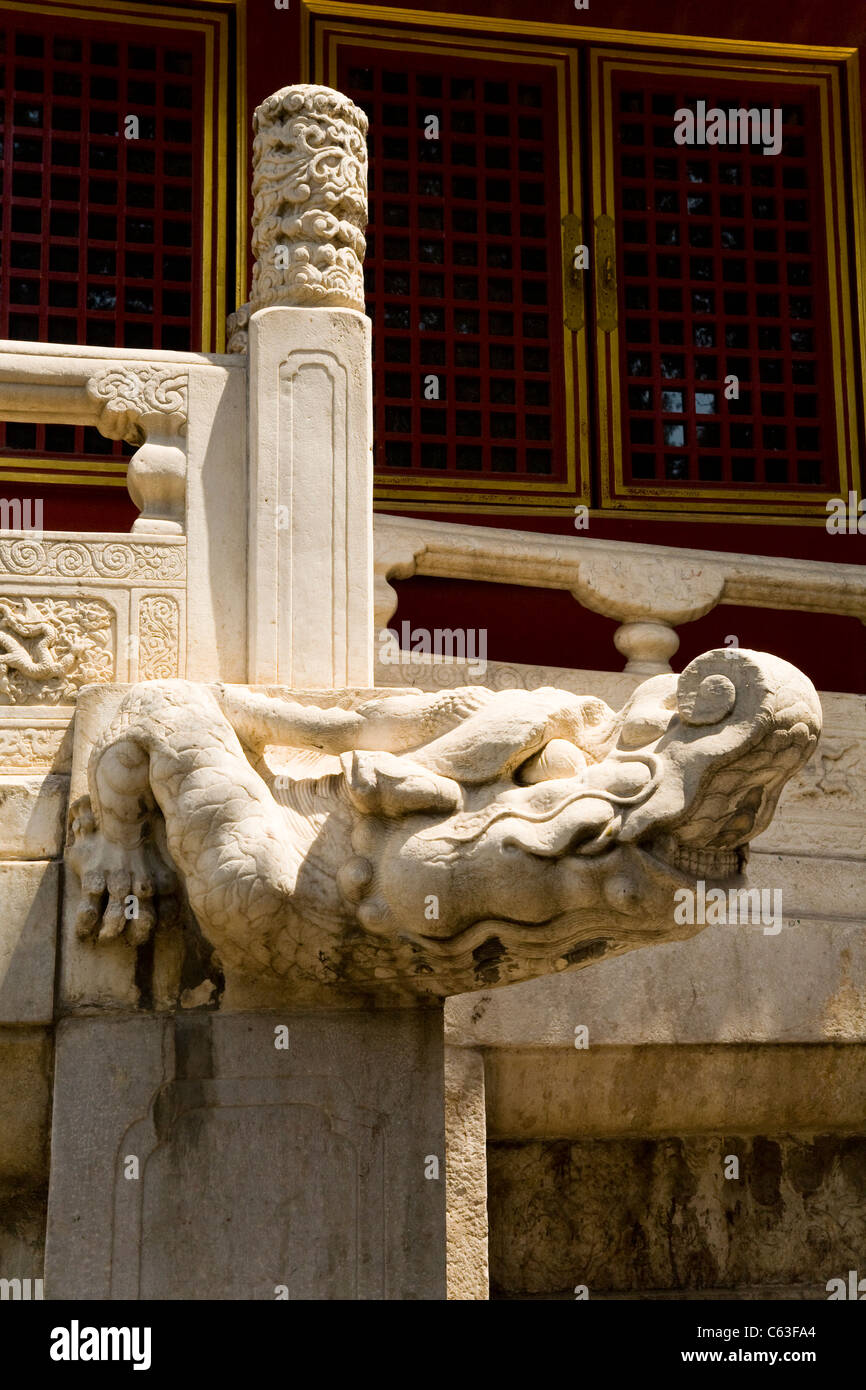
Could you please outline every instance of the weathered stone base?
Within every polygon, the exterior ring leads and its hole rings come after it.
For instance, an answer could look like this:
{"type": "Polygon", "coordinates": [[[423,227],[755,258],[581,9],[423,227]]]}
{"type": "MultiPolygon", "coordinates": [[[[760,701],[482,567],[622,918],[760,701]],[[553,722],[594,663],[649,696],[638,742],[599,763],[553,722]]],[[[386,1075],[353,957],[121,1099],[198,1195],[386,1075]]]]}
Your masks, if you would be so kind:
{"type": "Polygon", "coordinates": [[[488,1150],[492,1296],[575,1297],[575,1287],[585,1285],[590,1299],[607,1296],[765,1298],[775,1296],[827,1299],[827,1282],[862,1268],[866,1241],[866,1136],[795,1134],[744,1137],[733,1134],[631,1139],[495,1143],[488,1150]],[[739,1159],[738,1177],[725,1175],[734,1172],[731,1157],[739,1159]]]}
{"type": "MultiPolygon", "coordinates": [[[[9,1280],[42,1278],[43,1269],[50,1119],[51,1040],[46,1029],[31,1027],[0,1027],[0,1278],[9,1280]]],[[[0,1290],[0,1301],[7,1296],[0,1290]]]]}
{"type": "Polygon", "coordinates": [[[199,1014],[173,1017],[68,1019],[58,1028],[45,1296],[54,1299],[439,1299],[445,1297],[445,1186],[442,1018],[439,1010],[295,1013],[199,1014]]]}
{"type": "Polygon", "coordinates": [[[486,1300],[488,1296],[488,1255],[486,1126],[483,1058],[479,1052],[469,1048],[445,1047],[445,1096],[446,1114],[448,1298],[454,1300],[486,1300]]]}

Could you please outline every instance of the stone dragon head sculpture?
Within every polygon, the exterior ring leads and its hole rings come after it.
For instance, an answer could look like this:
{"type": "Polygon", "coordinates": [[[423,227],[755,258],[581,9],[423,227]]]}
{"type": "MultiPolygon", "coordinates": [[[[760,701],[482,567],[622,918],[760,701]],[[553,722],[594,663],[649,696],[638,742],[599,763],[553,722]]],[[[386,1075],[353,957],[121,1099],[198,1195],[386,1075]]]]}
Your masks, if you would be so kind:
{"type": "Polygon", "coordinates": [[[104,940],[123,934],[140,944],[184,897],[225,972],[277,982],[289,998],[319,998],[339,989],[352,998],[427,999],[530,978],[701,930],[676,921],[673,896],[682,886],[742,884],[749,842],[769,824],[784,784],[809,758],[821,730],[821,709],[814,687],[796,668],[763,653],[727,649],[705,653],[682,672],[647,679],[617,713],[600,700],[553,689],[494,692],[474,686],[429,696],[418,692],[333,695],[328,708],[286,694],[174,681],[133,685],[89,758],[89,795],[72,806],[67,858],[80,884],[78,934],[104,940]]]}

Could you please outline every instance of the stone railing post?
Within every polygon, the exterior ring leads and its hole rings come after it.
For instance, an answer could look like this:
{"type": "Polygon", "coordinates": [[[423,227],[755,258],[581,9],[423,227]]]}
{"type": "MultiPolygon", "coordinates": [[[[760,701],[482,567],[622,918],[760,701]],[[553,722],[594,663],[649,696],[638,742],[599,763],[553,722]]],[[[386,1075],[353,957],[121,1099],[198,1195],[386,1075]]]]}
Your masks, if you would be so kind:
{"type": "MultiPolygon", "coordinates": [[[[145,875],[127,939],[83,931],[82,898],[97,880],[68,862],[60,1007],[69,1025],[57,1053],[46,1267],[48,1297],[185,1299],[190,1292],[227,1299],[442,1299],[446,1292],[444,1041],[441,998],[388,987],[394,969],[371,956],[371,988],[343,990],[339,930],[300,948],[298,976],[289,957],[272,973],[262,952],[250,977],[235,976],[208,947],[193,981],[185,961],[203,922],[164,910],[145,875]],[[141,1163],[141,1183],[126,1181],[117,1162],[129,1152],[141,1163]],[[203,1239],[186,1239],[191,1218],[203,1239]]],[[[362,261],[366,218],[366,118],[345,97],[324,87],[296,87],[275,93],[255,113],[254,249],[257,257],[250,310],[237,314],[232,349],[248,344],[248,451],[234,395],[210,431],[231,451],[232,474],[204,457],[196,425],[204,388],[191,369],[189,558],[204,580],[212,573],[200,557],[213,553],[233,597],[247,597],[247,681],[284,688],[269,695],[224,680],[217,640],[197,655],[196,682],[166,689],[159,681],[89,690],[78,705],[72,758],[70,839],[97,820],[87,812],[92,743],[126,697],[171,703],[186,690],[235,709],[273,699],[284,713],[316,694],[340,727],[373,696],[372,394],[370,324],[363,311],[362,261]],[[226,517],[244,544],[245,577],[229,544],[214,545],[214,514],[226,517]],[[248,486],[247,524],[234,485],[248,486]]],[[[348,922],[367,914],[350,833],[333,859],[310,872],[348,922]]],[[[141,444],[140,454],[164,482],[169,456],[150,453],[154,422],[107,382],[100,426],[141,444]]],[[[247,937],[268,898],[238,867],[232,858],[205,871],[213,885],[225,869],[232,882],[231,930],[247,937]]],[[[259,854],[283,842],[297,816],[276,774],[270,827],[251,830],[259,854]]],[[[205,817],[248,799],[254,769],[243,752],[230,784],[219,790],[205,817]]],[[[288,865],[276,893],[297,924],[319,918],[322,904],[292,905],[288,865]]],[[[470,1218],[461,1250],[479,1245],[477,1182],[459,1214],[470,1218]]],[[[290,750],[296,734],[246,723],[238,738],[270,737],[290,750]]],[[[478,1144],[481,1093],[476,1077],[472,1102],[458,1113],[478,1144]]],[[[341,799],[324,835],[361,811],[341,799]]],[[[418,927],[412,902],[403,910],[407,932],[418,927]]],[[[406,944],[413,983],[418,972],[412,946],[406,944]]],[[[234,362],[228,373],[240,382],[244,364],[234,362]]],[[[157,446],[175,447],[163,429],[157,446]]]]}
{"type": "Polygon", "coordinates": [[[250,392],[249,672],[251,682],[280,682],[299,690],[372,684],[373,545],[372,538],[372,391],[370,322],[364,314],[362,261],[367,210],[366,116],[340,93],[324,87],[298,85],[273,94],[255,111],[253,248],[256,256],[248,325],[250,392]]]}
{"type": "Polygon", "coordinates": [[[188,372],[182,369],[141,366],[130,368],[120,364],[99,372],[89,379],[86,387],[87,395],[101,410],[95,425],[105,437],[140,445],[128,463],[127,484],[130,495],[140,512],[132,527],[133,533],[184,534],[187,460],[184,445],[188,415],[188,372]]]}

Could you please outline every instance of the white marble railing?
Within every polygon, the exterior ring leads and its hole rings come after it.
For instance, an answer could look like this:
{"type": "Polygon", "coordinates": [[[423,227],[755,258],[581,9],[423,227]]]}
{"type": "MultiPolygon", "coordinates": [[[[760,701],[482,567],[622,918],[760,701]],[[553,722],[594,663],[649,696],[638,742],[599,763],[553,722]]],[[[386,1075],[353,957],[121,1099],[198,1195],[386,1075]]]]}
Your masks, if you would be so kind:
{"type": "MultiPolygon", "coordinates": [[[[110,439],[123,439],[138,447],[128,463],[128,489],[140,512],[130,534],[101,532],[82,536],[30,527],[0,532],[0,587],[13,623],[51,623],[57,642],[92,648],[91,658],[65,673],[59,647],[53,664],[58,672],[46,689],[21,677],[14,704],[40,705],[47,699],[69,703],[82,680],[133,680],[169,674],[211,679],[216,668],[224,679],[243,680],[246,674],[247,500],[247,366],[245,357],[0,341],[0,420],[92,425],[110,439]],[[98,623],[96,636],[80,629],[85,621],[98,623]]],[[[31,719],[22,726],[22,737],[31,731],[31,719]]],[[[33,664],[21,655],[24,672],[33,664]]]]}
{"type": "MultiPolygon", "coordinates": [[[[244,370],[244,358],[173,352],[97,348],[0,340],[0,420],[94,426],[108,439],[122,439],[139,447],[128,462],[127,479],[128,490],[140,513],[132,528],[137,533],[164,535],[185,533],[191,373],[226,369],[244,370]]],[[[199,407],[199,434],[208,437],[214,419],[199,407]]]]}
{"type": "MultiPolygon", "coordinates": [[[[645,674],[666,670],[680,643],[675,628],[726,604],[850,615],[866,623],[866,569],[856,565],[632,544],[580,536],[559,536],[382,515],[375,517],[376,629],[385,627],[396,608],[397,596],[389,580],[425,575],[567,590],[580,604],[621,624],[613,637],[630,673],[645,674]]],[[[232,533],[237,529],[238,506],[247,485],[241,463],[247,455],[242,401],[245,394],[246,355],[156,352],[0,341],[0,420],[93,425],[107,438],[124,439],[138,447],[128,464],[128,490],[141,513],[132,527],[135,534],[186,535],[201,545],[221,527],[214,515],[213,486],[221,477],[234,495],[232,533]],[[209,477],[211,504],[207,504],[204,485],[209,477]]]]}
{"type": "Polygon", "coordinates": [[[380,515],[375,516],[376,628],[386,627],[397,606],[397,594],[388,580],[423,575],[567,590],[581,605],[621,623],[613,638],[617,648],[627,659],[626,670],[643,675],[670,670],[669,660],[680,644],[675,627],[703,616],[719,604],[725,604],[849,615],[866,622],[866,569],[858,565],[683,549],[592,538],[559,536],[380,515]]]}

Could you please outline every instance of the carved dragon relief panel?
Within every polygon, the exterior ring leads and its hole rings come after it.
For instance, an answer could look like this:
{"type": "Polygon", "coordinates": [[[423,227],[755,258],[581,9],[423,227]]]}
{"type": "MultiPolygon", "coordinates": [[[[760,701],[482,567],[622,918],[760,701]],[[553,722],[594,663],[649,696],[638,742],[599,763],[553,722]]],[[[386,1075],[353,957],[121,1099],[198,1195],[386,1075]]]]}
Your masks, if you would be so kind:
{"type": "Polygon", "coordinates": [[[0,721],[0,773],[25,771],[38,773],[47,771],[69,772],[71,765],[71,729],[68,717],[51,721],[36,721],[31,710],[25,722],[13,722],[4,717],[0,721]]]}
{"type": "MultiPolygon", "coordinates": [[[[101,596],[71,593],[67,596],[61,590],[58,597],[29,592],[0,596],[0,706],[72,706],[81,687],[117,681],[130,668],[146,681],[177,677],[181,668],[182,643],[180,603],[172,594],[152,593],[142,595],[132,609],[138,628],[125,638],[125,622],[119,623],[117,606],[101,596]]],[[[124,593],[119,603],[125,613],[128,599],[124,593]]]]}
{"type": "Polygon", "coordinates": [[[831,724],[828,713],[827,729],[814,758],[802,768],[786,789],[776,818],[760,841],[759,848],[766,851],[807,852],[826,852],[836,856],[851,854],[861,857],[866,849],[866,821],[862,810],[866,800],[866,731],[852,720],[850,710],[847,717],[831,724]]]}
{"type": "Polygon", "coordinates": [[[43,704],[71,704],[82,685],[112,681],[115,677],[116,632],[114,611],[104,600],[88,597],[55,597],[24,594],[11,597],[0,596],[0,705],[43,704]]]}
{"type": "Polygon", "coordinates": [[[856,737],[835,736],[823,739],[819,752],[801,773],[795,788],[798,798],[804,801],[832,796],[849,799],[855,796],[858,782],[861,790],[866,776],[866,750],[856,737]]]}
{"type": "MultiPolygon", "coordinates": [[[[3,766],[29,766],[31,742],[16,710],[23,706],[72,707],[83,686],[128,679],[137,673],[145,679],[174,677],[182,672],[184,637],[182,620],[186,572],[185,544],[166,541],[72,539],[42,534],[24,537],[0,536],[0,706],[3,710],[3,766]]],[[[49,752],[43,730],[32,746],[33,766],[44,766],[49,752]]]]}

